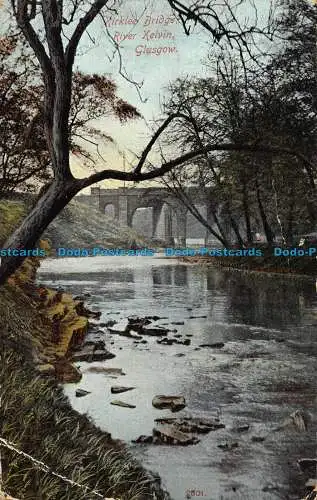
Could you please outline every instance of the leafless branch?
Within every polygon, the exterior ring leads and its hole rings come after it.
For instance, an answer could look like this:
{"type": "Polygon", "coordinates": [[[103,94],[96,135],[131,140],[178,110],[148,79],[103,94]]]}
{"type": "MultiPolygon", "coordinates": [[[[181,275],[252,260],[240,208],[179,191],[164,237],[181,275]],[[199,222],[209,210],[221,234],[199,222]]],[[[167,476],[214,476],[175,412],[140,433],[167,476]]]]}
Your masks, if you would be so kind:
{"type": "Polygon", "coordinates": [[[245,144],[238,144],[231,143],[227,144],[216,144],[207,146],[201,149],[189,152],[165,163],[159,167],[147,172],[124,172],[110,169],[101,171],[77,182],[81,183],[82,189],[100,181],[108,179],[124,180],[126,181],[139,182],[156,178],[162,176],[171,171],[176,167],[183,165],[183,164],[200,156],[204,156],[210,152],[221,151],[235,151],[253,153],[268,153],[283,154],[296,157],[298,158],[311,168],[314,169],[314,165],[302,154],[287,148],[283,148],[271,146],[265,146],[245,144]]]}
{"type": "Polygon", "coordinates": [[[129,83],[135,86],[136,89],[141,102],[146,103],[148,99],[144,99],[141,94],[141,88],[143,87],[144,81],[138,82],[129,77],[125,71],[124,68],[120,46],[111,34],[108,28],[106,20],[104,16],[103,12],[100,12],[100,16],[104,25],[106,33],[114,48],[114,52],[113,56],[108,60],[112,61],[114,56],[117,55],[119,63],[119,67],[118,69],[119,75],[123,78],[129,83]]]}
{"type": "Polygon", "coordinates": [[[73,65],[77,48],[83,34],[91,23],[105,6],[106,6],[109,0],[96,0],[91,6],[84,16],[79,22],[76,27],[66,48],[65,53],[66,65],[70,71],[73,65]]]}

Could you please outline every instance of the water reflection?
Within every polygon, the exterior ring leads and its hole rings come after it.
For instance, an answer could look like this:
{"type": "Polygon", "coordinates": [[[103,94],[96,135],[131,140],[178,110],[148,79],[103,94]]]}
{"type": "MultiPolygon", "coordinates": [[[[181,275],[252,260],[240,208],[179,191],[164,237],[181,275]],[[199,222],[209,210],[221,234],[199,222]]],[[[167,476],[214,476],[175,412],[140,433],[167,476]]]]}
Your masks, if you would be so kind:
{"type": "Polygon", "coordinates": [[[216,272],[210,268],[207,273],[207,287],[211,292],[222,293],[226,294],[226,317],[234,319],[239,323],[282,329],[298,326],[301,322],[303,308],[317,308],[317,296],[314,292],[314,285],[313,280],[290,279],[276,276],[258,275],[224,272],[216,272]]]}
{"type": "Polygon", "coordinates": [[[184,286],[188,287],[188,267],[184,266],[176,266],[174,272],[174,284],[177,286],[184,286]]]}
{"type": "Polygon", "coordinates": [[[299,456],[314,456],[314,436],[304,432],[300,442],[293,434],[282,442],[280,435],[270,432],[270,426],[277,425],[298,408],[314,410],[315,359],[299,347],[305,342],[314,342],[316,327],[312,327],[311,310],[317,307],[315,281],[256,274],[249,274],[184,265],[154,259],[138,261],[124,257],[116,260],[87,259],[78,273],[69,273],[78,262],[68,263],[58,262],[62,274],[41,274],[40,281],[49,281],[54,275],[55,283],[78,293],[90,292],[89,305],[99,307],[104,318],[119,319],[133,314],[165,317],[168,324],[175,322],[178,333],[192,341],[190,345],[165,346],[157,343],[155,338],[147,337],[147,344],[136,344],[130,339],[105,332],[105,342],[114,341],[110,349],[117,356],[105,363],[110,367],[121,367],[126,375],[118,383],[135,387],[134,391],[125,393],[124,400],[137,406],[133,414],[110,404],[113,397],[110,390],[113,380],[100,375],[87,372],[82,363],[83,377],[81,385],[91,393],[85,398],[75,398],[73,385],[65,389],[76,410],[90,415],[98,425],[112,433],[114,437],[129,442],[141,434],[152,434],[153,424],[159,413],[150,405],[154,394],[183,394],[187,403],[186,411],[195,416],[210,416],[219,409],[226,428],[202,437],[201,442],[193,447],[140,447],[132,450],[140,455],[145,465],[161,474],[174,500],[183,500],[186,488],[198,487],[206,492],[206,500],[234,498],[227,495],[232,481],[240,484],[239,498],[263,498],[263,487],[267,484],[282,484],[285,489],[285,499],[290,486],[288,461],[295,463],[299,456]],[[249,433],[232,435],[231,430],[238,418],[246,419],[251,427],[249,433]],[[224,453],[217,445],[228,440],[240,441],[237,453],[224,453]],[[224,341],[226,345],[220,349],[199,348],[200,344],[224,341]],[[263,444],[252,444],[252,434],[268,436],[263,444]],[[111,312],[120,311],[120,315],[111,316],[111,312]]]}
{"type": "Polygon", "coordinates": [[[156,267],[152,267],[152,274],[153,284],[156,285],[171,285],[172,283],[172,268],[170,267],[164,267],[160,268],[156,267]]]}

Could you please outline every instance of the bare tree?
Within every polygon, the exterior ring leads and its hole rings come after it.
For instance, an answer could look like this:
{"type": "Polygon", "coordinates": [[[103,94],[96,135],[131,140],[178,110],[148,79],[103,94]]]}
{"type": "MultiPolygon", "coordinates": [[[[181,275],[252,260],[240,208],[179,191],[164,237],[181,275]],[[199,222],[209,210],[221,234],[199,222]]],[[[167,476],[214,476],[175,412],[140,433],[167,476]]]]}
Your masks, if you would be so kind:
{"type": "MultiPolygon", "coordinates": [[[[132,172],[125,172],[108,169],[93,174],[83,179],[74,178],[70,168],[70,138],[69,133],[74,61],[81,39],[95,19],[106,9],[114,10],[116,3],[108,0],[94,0],[89,3],[77,0],[70,5],[65,6],[61,0],[11,0],[12,8],[17,24],[34,53],[40,65],[44,87],[43,119],[46,142],[53,173],[53,180],[31,211],[5,243],[4,248],[32,248],[47,226],[80,190],[102,180],[115,179],[136,182],[153,179],[161,176],[187,161],[212,151],[240,151],[277,150],[268,146],[259,147],[248,144],[216,143],[191,151],[151,169],[145,168],[147,156],[160,135],[176,116],[170,116],[152,137],[132,172]],[[70,27],[73,22],[78,22],[72,32],[65,37],[63,33],[65,26],[70,27]],[[44,41],[42,39],[40,26],[44,27],[44,41]]],[[[198,2],[185,8],[178,2],[168,2],[175,13],[179,15],[182,21],[199,23],[210,32],[216,42],[226,36],[227,41],[240,40],[243,45],[246,39],[247,32],[232,31],[229,25],[223,27],[220,16],[215,18],[213,13],[209,13],[210,2],[201,2],[201,6],[208,10],[197,10],[198,2]],[[209,24],[206,20],[211,15],[218,25],[217,31],[210,31],[209,24]]],[[[6,257],[1,260],[0,275],[0,284],[5,282],[6,278],[11,275],[24,260],[20,257],[6,257]]],[[[293,154],[292,150],[284,147],[284,153],[293,154]]],[[[225,6],[231,12],[229,1],[225,6]]],[[[249,31],[254,31],[252,26],[249,31]]]]}

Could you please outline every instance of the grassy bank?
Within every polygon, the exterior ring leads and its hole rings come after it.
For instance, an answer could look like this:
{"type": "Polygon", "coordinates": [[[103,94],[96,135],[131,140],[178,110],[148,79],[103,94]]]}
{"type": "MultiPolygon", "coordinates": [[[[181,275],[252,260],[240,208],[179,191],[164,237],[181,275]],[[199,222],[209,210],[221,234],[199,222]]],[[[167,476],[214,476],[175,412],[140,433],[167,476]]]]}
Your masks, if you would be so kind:
{"type": "MultiPolygon", "coordinates": [[[[0,447],[3,474],[1,489],[20,500],[88,500],[98,498],[92,491],[98,491],[102,496],[128,500],[167,499],[168,495],[161,489],[159,479],[148,472],[130,455],[122,443],[112,439],[110,434],[99,430],[90,419],[73,411],[57,380],[80,378],[80,374],[68,359],[71,348],[83,339],[88,325],[87,317],[77,314],[78,302],[74,301],[70,295],[35,286],[34,279],[39,262],[39,258],[28,258],[21,267],[0,290],[0,437],[11,443],[17,448],[45,464],[50,471],[43,471],[27,458],[3,446],[0,447]],[[88,489],[68,484],[50,472],[55,472],[78,483],[88,489]]],[[[23,214],[23,208],[20,204],[0,203],[0,246],[23,214]]]]}

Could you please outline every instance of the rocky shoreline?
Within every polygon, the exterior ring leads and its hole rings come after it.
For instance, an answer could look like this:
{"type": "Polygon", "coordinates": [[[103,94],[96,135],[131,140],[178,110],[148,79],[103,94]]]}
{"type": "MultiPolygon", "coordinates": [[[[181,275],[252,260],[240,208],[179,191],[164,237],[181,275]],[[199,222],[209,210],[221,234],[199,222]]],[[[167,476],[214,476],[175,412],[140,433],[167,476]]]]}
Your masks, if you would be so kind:
{"type": "MultiPolygon", "coordinates": [[[[170,495],[161,488],[160,478],[143,468],[133,457],[121,441],[113,440],[110,434],[99,429],[86,417],[73,410],[64,394],[60,383],[80,381],[82,374],[74,364],[79,349],[86,350],[85,355],[92,361],[114,356],[107,352],[103,344],[85,342],[90,320],[99,318],[100,314],[85,307],[81,297],[74,298],[60,289],[52,289],[35,285],[39,258],[27,258],[20,269],[8,280],[8,284],[2,287],[0,299],[0,345],[1,353],[0,376],[1,397],[0,416],[2,437],[47,466],[49,470],[56,471],[82,485],[89,492],[82,495],[77,486],[67,486],[67,499],[96,498],[88,493],[96,488],[107,497],[114,497],[123,500],[135,499],[142,500],[168,500],[170,495]],[[123,470],[130,470],[118,482],[123,470]]],[[[57,478],[41,471],[13,452],[1,447],[3,490],[18,498],[64,498],[66,485],[57,478]]],[[[46,246],[46,242],[40,242],[41,247],[46,246]]]]}
{"type": "MultiPolygon", "coordinates": [[[[45,287],[35,287],[33,283],[35,262],[31,265],[26,261],[26,269],[21,270],[21,275],[12,277],[10,287],[19,287],[22,293],[32,297],[33,304],[37,313],[46,326],[46,335],[50,327],[51,335],[43,337],[43,329],[40,340],[35,334],[32,350],[32,367],[36,369],[40,381],[51,383],[53,376],[60,382],[79,382],[82,376],[80,370],[73,364],[82,361],[91,362],[112,359],[115,355],[106,348],[103,334],[106,330],[114,340],[116,336],[130,337],[133,343],[146,343],[150,340],[168,346],[173,344],[190,345],[191,339],[177,333],[176,322],[165,323],[166,318],[155,316],[130,316],[124,319],[100,321],[100,313],[87,308],[84,303],[88,296],[73,297],[60,289],[53,290],[45,287]]],[[[154,423],[152,435],[140,435],[131,442],[139,446],[189,446],[197,444],[209,432],[217,432],[225,427],[217,415],[209,419],[199,419],[185,415],[179,417],[157,418],[154,423]]],[[[249,434],[253,423],[243,422],[239,428],[228,429],[229,435],[218,445],[224,453],[235,453],[235,449],[239,449],[239,434],[249,434]]],[[[185,408],[187,403],[182,395],[158,395],[153,397],[152,406],[158,409],[168,408],[173,412],[178,412],[185,408]]],[[[305,416],[300,413],[289,417],[276,431],[281,433],[286,429],[291,432],[304,432],[309,424],[305,416]]],[[[91,371],[108,370],[110,376],[123,375],[122,369],[116,369],[93,365],[89,367],[91,371]]],[[[122,411],[134,411],[135,406],[120,400],[113,400],[111,403],[122,407],[122,411]]],[[[223,349],[225,342],[198,345],[197,349],[223,349]]],[[[111,394],[119,394],[135,388],[131,387],[112,385],[111,394]]],[[[122,443],[113,441],[108,433],[101,433],[107,441],[107,446],[121,447],[122,443]]],[[[260,443],[265,440],[266,436],[250,434],[250,441],[260,443]]],[[[77,387],[76,397],[85,397],[89,392],[77,387]]],[[[16,490],[10,486],[5,490],[17,496],[16,490]]],[[[189,311],[188,320],[197,317],[189,311]]],[[[79,418],[74,414],[70,421],[74,422],[79,418]]],[[[313,484],[307,488],[313,490],[313,484]]],[[[164,492],[162,498],[168,498],[164,492]]],[[[139,498],[151,498],[151,495],[139,498]]],[[[184,324],[185,319],[177,324],[184,324]]],[[[92,425],[89,432],[94,432],[92,425]]],[[[159,489],[159,483],[155,483],[159,489]]]]}

